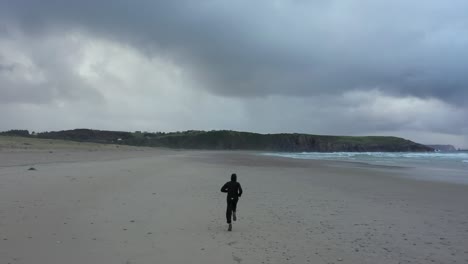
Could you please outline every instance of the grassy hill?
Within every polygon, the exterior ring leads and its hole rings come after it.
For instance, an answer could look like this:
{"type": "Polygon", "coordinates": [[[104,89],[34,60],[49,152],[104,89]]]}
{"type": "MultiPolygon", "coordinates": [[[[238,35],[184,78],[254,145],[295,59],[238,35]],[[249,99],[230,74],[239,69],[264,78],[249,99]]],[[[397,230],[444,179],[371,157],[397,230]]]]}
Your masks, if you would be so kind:
{"type": "Polygon", "coordinates": [[[355,152],[363,151],[368,152],[385,151],[389,152],[426,151],[433,151],[432,148],[401,138],[396,137],[374,136],[357,137],[349,136],[335,136],[300,134],[263,134],[222,130],[218,131],[190,131],[166,133],[107,131],[84,129],[69,130],[39,133],[34,135],[27,133],[23,130],[15,130],[0,133],[5,135],[12,134],[19,136],[32,136],[40,138],[69,140],[83,142],[107,143],[140,146],[165,147],[173,148],[186,149],[229,150],[251,150],[276,151],[301,152],[305,151],[314,152],[336,152],[340,151],[355,152]]]}

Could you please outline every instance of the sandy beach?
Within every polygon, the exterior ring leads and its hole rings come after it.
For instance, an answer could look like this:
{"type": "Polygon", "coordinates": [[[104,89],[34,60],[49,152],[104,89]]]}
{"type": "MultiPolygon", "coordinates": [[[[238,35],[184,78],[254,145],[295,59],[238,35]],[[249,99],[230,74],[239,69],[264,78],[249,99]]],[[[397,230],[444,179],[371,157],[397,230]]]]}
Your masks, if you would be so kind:
{"type": "Polygon", "coordinates": [[[422,263],[468,263],[468,185],[417,180],[402,176],[428,172],[406,168],[331,161],[310,161],[261,156],[254,152],[181,151],[163,149],[77,143],[61,141],[0,137],[0,263],[18,264],[22,263],[47,264],[119,263],[126,264],[153,263],[422,263]],[[234,223],[232,232],[228,232],[225,220],[225,195],[219,190],[235,171],[245,192],[238,203],[238,221],[234,223]]]}

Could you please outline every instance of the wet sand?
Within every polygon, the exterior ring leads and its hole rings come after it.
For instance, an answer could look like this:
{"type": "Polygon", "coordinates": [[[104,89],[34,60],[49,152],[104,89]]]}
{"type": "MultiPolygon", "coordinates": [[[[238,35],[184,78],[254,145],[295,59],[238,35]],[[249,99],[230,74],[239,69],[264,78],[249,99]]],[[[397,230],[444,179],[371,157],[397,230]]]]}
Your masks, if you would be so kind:
{"type": "Polygon", "coordinates": [[[50,141],[42,141],[0,137],[0,263],[280,263],[468,263],[468,186],[438,182],[413,180],[400,176],[419,173],[414,169],[372,166],[342,162],[307,161],[258,156],[253,152],[176,151],[170,150],[50,141]],[[235,171],[245,191],[238,205],[238,221],[234,223],[233,232],[228,232],[225,220],[225,197],[219,189],[235,171]]]}

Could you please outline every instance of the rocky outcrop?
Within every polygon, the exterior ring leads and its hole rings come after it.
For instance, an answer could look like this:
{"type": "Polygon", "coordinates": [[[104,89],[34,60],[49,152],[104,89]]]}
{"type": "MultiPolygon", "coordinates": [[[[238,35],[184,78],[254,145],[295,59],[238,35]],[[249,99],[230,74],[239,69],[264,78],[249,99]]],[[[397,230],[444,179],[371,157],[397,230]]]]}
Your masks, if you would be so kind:
{"type": "Polygon", "coordinates": [[[427,145],[427,146],[432,148],[436,151],[449,152],[453,152],[458,150],[452,145],[427,145]]]}

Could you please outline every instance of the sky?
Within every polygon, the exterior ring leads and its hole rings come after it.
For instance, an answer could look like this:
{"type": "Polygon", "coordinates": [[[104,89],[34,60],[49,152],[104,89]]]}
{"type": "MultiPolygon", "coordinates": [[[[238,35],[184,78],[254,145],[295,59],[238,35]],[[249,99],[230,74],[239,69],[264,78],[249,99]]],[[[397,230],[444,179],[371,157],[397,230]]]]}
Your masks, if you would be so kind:
{"type": "Polygon", "coordinates": [[[468,149],[468,7],[468,1],[409,0],[189,0],[165,1],[149,0],[80,0],[0,0],[0,130],[21,129],[44,131],[83,128],[130,131],[165,131],[225,129],[266,133],[288,132],[342,135],[385,135],[402,137],[424,144],[450,144],[468,149]]]}

